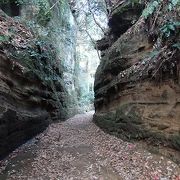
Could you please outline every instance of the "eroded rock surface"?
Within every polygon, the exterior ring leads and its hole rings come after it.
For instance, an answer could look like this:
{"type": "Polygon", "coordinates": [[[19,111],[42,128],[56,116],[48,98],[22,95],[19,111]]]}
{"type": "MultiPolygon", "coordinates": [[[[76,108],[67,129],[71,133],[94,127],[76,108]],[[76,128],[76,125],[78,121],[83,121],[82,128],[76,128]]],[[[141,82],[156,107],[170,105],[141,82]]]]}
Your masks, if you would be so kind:
{"type": "Polygon", "coordinates": [[[95,89],[95,106],[96,112],[94,116],[94,121],[101,127],[112,133],[122,137],[140,139],[146,139],[151,140],[156,143],[165,144],[176,149],[180,150],[180,78],[179,74],[180,62],[180,57],[179,50],[172,47],[175,43],[179,41],[179,34],[174,33],[169,38],[165,38],[160,29],[166,22],[166,18],[172,17],[174,21],[178,21],[178,10],[176,9],[172,12],[165,12],[166,4],[161,4],[161,10],[164,16],[155,14],[146,19],[141,16],[144,4],[128,4],[129,0],[121,3],[112,13],[109,22],[109,33],[101,40],[96,43],[101,53],[101,62],[96,72],[95,89]]]}
{"type": "Polygon", "coordinates": [[[64,120],[66,116],[68,95],[63,82],[61,67],[56,65],[56,58],[52,53],[54,50],[51,44],[45,43],[41,46],[37,43],[38,41],[32,33],[19,21],[9,17],[5,13],[0,10],[0,38],[1,36],[0,45],[0,158],[4,157],[8,153],[31,137],[44,130],[52,120],[64,120]],[[45,52],[51,52],[50,56],[46,56],[45,52]],[[57,77],[57,79],[53,79],[52,76],[57,77]],[[55,61],[52,61],[53,57],[55,61]]]}

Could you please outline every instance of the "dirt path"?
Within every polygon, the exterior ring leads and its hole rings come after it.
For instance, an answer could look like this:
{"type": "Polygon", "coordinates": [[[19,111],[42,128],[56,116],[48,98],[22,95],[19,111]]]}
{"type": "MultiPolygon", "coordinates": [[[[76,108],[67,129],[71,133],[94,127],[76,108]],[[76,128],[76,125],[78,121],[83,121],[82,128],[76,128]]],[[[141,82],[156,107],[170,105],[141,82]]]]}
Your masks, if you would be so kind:
{"type": "Polygon", "coordinates": [[[0,180],[80,180],[137,180],[171,180],[169,179],[179,180],[180,169],[179,169],[178,165],[167,159],[157,155],[154,155],[142,149],[138,148],[136,144],[129,143],[110,135],[106,134],[95,125],[92,122],[93,113],[88,113],[83,115],[77,115],[65,122],[50,125],[46,131],[25,144],[14,152],[5,160],[1,162],[1,171],[0,180]]]}

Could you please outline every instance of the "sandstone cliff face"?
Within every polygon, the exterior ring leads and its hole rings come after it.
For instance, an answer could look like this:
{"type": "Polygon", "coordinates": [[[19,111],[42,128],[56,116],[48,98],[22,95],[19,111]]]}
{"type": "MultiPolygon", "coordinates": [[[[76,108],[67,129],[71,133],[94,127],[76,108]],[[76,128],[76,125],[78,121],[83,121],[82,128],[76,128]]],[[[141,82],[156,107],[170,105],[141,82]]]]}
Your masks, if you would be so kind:
{"type": "MultiPolygon", "coordinates": [[[[41,6],[39,7],[38,1],[29,0],[27,6],[25,2],[25,4],[21,6],[21,13],[20,18],[33,30],[35,35],[40,37],[44,42],[44,39],[50,42],[54,47],[56,58],[55,66],[59,69],[61,69],[61,73],[62,77],[60,79],[56,77],[53,79],[57,81],[56,83],[60,83],[64,82],[64,86],[68,93],[62,98],[65,99],[64,103],[67,107],[64,109],[65,115],[66,113],[66,118],[72,116],[78,112],[78,104],[76,88],[77,90],[78,86],[75,80],[77,75],[75,71],[76,65],[77,64],[76,59],[76,52],[77,30],[77,26],[74,18],[71,11],[67,0],[63,0],[59,1],[55,0],[44,0],[44,2],[47,7],[48,8],[44,10],[50,13],[43,16],[48,18],[43,18],[41,12],[41,6]]],[[[60,97],[62,96],[60,93],[60,97]]]]}
{"type": "Polygon", "coordinates": [[[94,121],[101,127],[111,133],[121,137],[152,140],[156,143],[160,143],[168,145],[179,150],[180,148],[180,75],[179,71],[180,67],[180,56],[179,49],[173,48],[173,44],[176,44],[179,40],[178,28],[168,38],[161,32],[163,25],[167,23],[167,19],[171,17],[175,21],[179,21],[178,16],[179,11],[175,9],[169,12],[165,11],[167,7],[167,3],[161,4],[156,12],[146,19],[141,16],[143,10],[145,6],[142,2],[133,4],[128,1],[122,3],[112,13],[109,20],[109,33],[101,40],[97,42],[98,49],[101,50],[101,62],[96,72],[95,87],[95,106],[96,112],[94,116],[94,121]]]}
{"type": "Polygon", "coordinates": [[[63,76],[63,68],[57,63],[58,59],[56,55],[54,45],[44,41],[44,43],[40,43],[41,41],[36,37],[18,20],[8,17],[4,12],[0,10],[0,158],[4,157],[8,153],[19,145],[38,133],[44,130],[52,120],[64,120],[67,116],[68,107],[67,105],[69,97],[68,93],[65,87],[63,76]]]}

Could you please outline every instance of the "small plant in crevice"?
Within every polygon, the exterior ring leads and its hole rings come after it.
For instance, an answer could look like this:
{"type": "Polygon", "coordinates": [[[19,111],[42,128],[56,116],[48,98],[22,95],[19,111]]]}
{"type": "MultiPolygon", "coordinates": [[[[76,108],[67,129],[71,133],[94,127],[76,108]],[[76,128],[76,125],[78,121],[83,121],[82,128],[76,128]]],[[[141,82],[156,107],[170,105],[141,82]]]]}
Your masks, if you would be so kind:
{"type": "Polygon", "coordinates": [[[160,28],[160,32],[163,33],[161,34],[167,38],[171,36],[171,35],[175,33],[176,29],[180,27],[180,22],[176,21],[170,21],[166,22],[163,26],[163,27],[160,28]]]}

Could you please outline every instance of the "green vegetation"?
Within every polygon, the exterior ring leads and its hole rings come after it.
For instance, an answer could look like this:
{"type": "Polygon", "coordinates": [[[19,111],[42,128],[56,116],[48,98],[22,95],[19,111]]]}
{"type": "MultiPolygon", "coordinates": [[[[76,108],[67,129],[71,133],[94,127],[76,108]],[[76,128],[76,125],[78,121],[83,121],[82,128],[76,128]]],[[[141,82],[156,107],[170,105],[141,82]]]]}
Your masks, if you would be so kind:
{"type": "Polygon", "coordinates": [[[31,71],[35,73],[37,77],[38,77],[42,80],[48,84],[50,80],[56,80],[58,79],[57,74],[53,68],[53,67],[55,63],[56,55],[55,48],[51,45],[53,44],[48,43],[48,41],[43,39],[39,39],[37,40],[33,40],[29,43],[33,46],[28,47],[24,50],[19,51],[15,51],[11,52],[10,56],[11,56],[14,58],[26,67],[31,71]]]}
{"type": "Polygon", "coordinates": [[[170,139],[170,140],[172,143],[172,145],[175,149],[180,150],[180,131],[179,134],[171,136],[170,139]]]}
{"type": "Polygon", "coordinates": [[[179,4],[180,6],[180,0],[169,0],[168,9],[169,11],[170,9],[170,11],[174,9],[174,7],[178,6],[179,4]]]}
{"type": "Polygon", "coordinates": [[[180,50],[180,43],[176,43],[172,45],[172,47],[177,49],[180,50]]]}
{"type": "Polygon", "coordinates": [[[152,1],[152,2],[148,4],[147,8],[143,11],[142,16],[146,19],[155,12],[155,11],[158,7],[161,1],[162,0],[154,0],[156,1],[152,1]]]}
{"type": "Polygon", "coordinates": [[[50,5],[48,0],[35,0],[37,1],[33,0],[31,1],[25,0],[18,0],[16,1],[17,5],[33,5],[37,7],[38,8],[38,12],[36,16],[37,22],[39,24],[43,26],[47,26],[48,22],[51,20],[52,14],[50,5]]]}
{"type": "Polygon", "coordinates": [[[176,28],[177,30],[180,26],[180,22],[168,21],[170,22],[165,23],[161,29],[160,29],[163,35],[168,38],[169,37],[176,31],[176,28]]]}
{"type": "Polygon", "coordinates": [[[0,42],[5,42],[9,40],[9,36],[4,35],[0,35],[0,42]]]}
{"type": "MultiPolygon", "coordinates": [[[[163,0],[154,0],[153,2],[152,0],[144,10],[142,14],[142,16],[146,19],[152,15],[160,6],[160,4],[161,6],[163,2],[164,4],[163,0]]],[[[167,10],[171,11],[179,5],[180,5],[180,0],[169,0],[167,6],[167,10]]]]}

